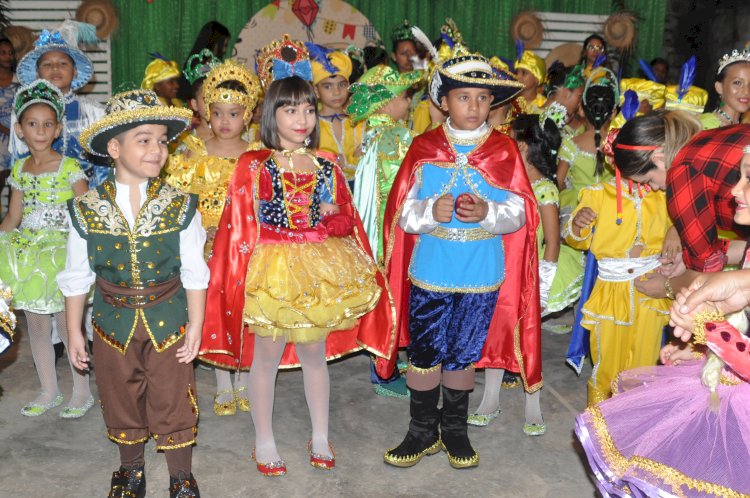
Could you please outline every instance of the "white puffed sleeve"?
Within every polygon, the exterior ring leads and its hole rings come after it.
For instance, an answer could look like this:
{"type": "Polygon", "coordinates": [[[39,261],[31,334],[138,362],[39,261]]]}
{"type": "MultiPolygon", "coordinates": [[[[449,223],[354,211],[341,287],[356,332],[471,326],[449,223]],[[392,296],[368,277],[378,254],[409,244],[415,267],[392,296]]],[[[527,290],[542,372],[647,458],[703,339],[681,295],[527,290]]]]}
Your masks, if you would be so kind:
{"type": "Polygon", "coordinates": [[[504,201],[499,202],[488,200],[488,213],[484,220],[480,221],[480,226],[490,233],[497,235],[513,233],[521,228],[525,223],[525,207],[523,198],[513,193],[508,192],[508,199],[504,201]]]}
{"type": "Polygon", "coordinates": [[[417,194],[420,186],[416,183],[407,195],[399,221],[399,225],[406,233],[419,234],[428,233],[434,230],[440,224],[434,219],[432,211],[434,204],[439,197],[437,194],[426,199],[418,199],[417,194]]]}

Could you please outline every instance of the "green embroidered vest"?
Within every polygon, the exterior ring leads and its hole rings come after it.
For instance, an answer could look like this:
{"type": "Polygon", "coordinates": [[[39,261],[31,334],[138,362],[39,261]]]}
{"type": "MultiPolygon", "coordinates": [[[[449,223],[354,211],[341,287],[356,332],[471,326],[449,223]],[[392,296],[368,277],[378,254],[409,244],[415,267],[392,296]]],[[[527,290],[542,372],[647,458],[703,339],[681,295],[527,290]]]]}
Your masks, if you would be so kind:
{"type": "MultiPolygon", "coordinates": [[[[96,276],[120,287],[144,290],[144,300],[154,300],[157,296],[148,293],[148,288],[180,276],[180,232],[187,227],[195,214],[197,199],[194,195],[186,194],[166,184],[160,178],[150,180],[147,189],[147,197],[131,228],[117,205],[114,179],[111,175],[102,185],[73,200],[68,204],[73,226],[87,242],[89,263],[96,276]]],[[[150,307],[135,309],[115,306],[104,301],[98,288],[94,292],[93,313],[94,329],[104,341],[124,354],[133,335],[138,319],[142,320],[156,350],[162,352],[182,337],[187,319],[187,295],[181,286],[177,293],[163,302],[150,307]]]]}

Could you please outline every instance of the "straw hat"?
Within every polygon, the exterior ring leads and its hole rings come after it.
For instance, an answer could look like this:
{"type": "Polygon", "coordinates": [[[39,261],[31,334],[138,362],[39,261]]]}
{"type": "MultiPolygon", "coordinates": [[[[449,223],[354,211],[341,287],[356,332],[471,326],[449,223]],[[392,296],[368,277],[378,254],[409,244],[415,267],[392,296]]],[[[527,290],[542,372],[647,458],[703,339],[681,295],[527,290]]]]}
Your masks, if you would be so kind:
{"type": "Polygon", "coordinates": [[[603,33],[609,46],[622,50],[626,50],[632,47],[636,39],[636,18],[631,12],[618,12],[609,16],[603,27],[603,33]]]}
{"type": "Polygon", "coordinates": [[[544,30],[542,23],[534,11],[524,11],[518,13],[512,22],[511,27],[511,35],[512,39],[522,41],[526,49],[534,49],[540,46],[543,38],[544,30]]]}
{"type": "Polygon", "coordinates": [[[8,26],[3,33],[11,42],[16,52],[16,58],[20,60],[28,52],[33,49],[35,37],[31,29],[24,26],[8,26]]]}
{"type": "Polygon", "coordinates": [[[103,40],[118,28],[118,19],[116,9],[110,0],[84,0],[80,5],[76,11],[75,20],[95,25],[96,29],[97,37],[103,40]]]}
{"type": "Polygon", "coordinates": [[[549,52],[545,59],[547,67],[550,67],[554,61],[558,61],[567,67],[574,66],[579,63],[581,56],[581,43],[564,43],[556,47],[549,52]]]}

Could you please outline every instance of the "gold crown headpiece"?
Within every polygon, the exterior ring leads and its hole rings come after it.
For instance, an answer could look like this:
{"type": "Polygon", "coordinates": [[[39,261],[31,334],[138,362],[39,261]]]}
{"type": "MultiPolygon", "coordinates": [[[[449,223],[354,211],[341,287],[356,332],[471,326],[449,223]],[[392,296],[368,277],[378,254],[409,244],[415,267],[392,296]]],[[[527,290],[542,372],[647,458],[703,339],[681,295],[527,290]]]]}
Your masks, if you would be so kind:
{"type": "Polygon", "coordinates": [[[296,76],[310,82],[313,80],[311,63],[308,50],[302,42],[291,39],[290,35],[284,33],[281,39],[275,40],[261,49],[256,59],[258,76],[263,87],[265,90],[275,80],[296,76]]]}
{"type": "Polygon", "coordinates": [[[750,51],[746,49],[741,51],[735,49],[730,53],[724,55],[718,62],[718,66],[717,75],[727,66],[733,63],[738,62],[750,62],[750,51]]]}
{"type": "Polygon", "coordinates": [[[229,59],[222,63],[217,65],[207,74],[203,88],[204,101],[207,106],[214,103],[235,104],[245,107],[244,118],[245,122],[249,122],[261,91],[259,79],[249,71],[245,66],[234,60],[229,59]],[[244,87],[246,92],[220,87],[221,84],[228,81],[236,81],[244,87]]]}

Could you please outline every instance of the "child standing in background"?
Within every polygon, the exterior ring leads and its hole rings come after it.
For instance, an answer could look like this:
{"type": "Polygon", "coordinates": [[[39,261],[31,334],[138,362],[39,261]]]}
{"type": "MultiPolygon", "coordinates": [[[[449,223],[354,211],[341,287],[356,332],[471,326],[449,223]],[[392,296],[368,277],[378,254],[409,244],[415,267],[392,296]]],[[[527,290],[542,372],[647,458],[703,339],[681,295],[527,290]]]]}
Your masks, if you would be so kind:
{"type": "MultiPolygon", "coordinates": [[[[376,66],[365,73],[358,82],[352,86],[352,101],[347,110],[354,122],[365,122],[368,128],[363,141],[363,153],[355,176],[354,203],[362,219],[376,262],[383,266],[383,222],[387,200],[394,179],[412,140],[412,132],[406,126],[409,112],[410,100],[407,90],[421,79],[421,72],[398,73],[388,66],[376,66]]],[[[397,368],[389,379],[381,379],[375,371],[374,364],[371,364],[371,380],[376,394],[404,398],[409,395],[405,382],[397,368]]]]}
{"type": "MultiPolygon", "coordinates": [[[[58,389],[53,346],[51,341],[52,319],[56,322],[60,337],[67,345],[65,302],[54,278],[65,266],[67,232],[65,202],[88,189],[85,175],[75,159],[62,156],[52,149],[53,142],[61,134],[65,100],[61,90],[43,79],[19,88],[14,107],[16,137],[25,141],[31,156],[15,161],[9,182],[12,187],[8,213],[0,226],[0,281],[7,283],[12,291],[14,308],[25,311],[33,358],[43,392],[33,401],[24,406],[21,412],[25,416],[36,417],[61,404],[63,398],[58,389]]],[[[80,418],[95,404],[89,386],[89,375],[71,368],[73,379],[73,394],[67,407],[60,412],[61,418],[80,418]]]]}
{"type": "Polygon", "coordinates": [[[349,77],[352,71],[352,60],[343,52],[330,50],[322,46],[311,43],[306,43],[312,63],[312,79],[319,105],[320,150],[326,151],[336,155],[339,164],[349,182],[353,181],[359,158],[364,130],[364,122],[354,123],[346,113],[346,108],[349,97],[349,77]]]}
{"type": "MultiPolygon", "coordinates": [[[[197,138],[191,140],[192,146],[182,154],[171,155],[166,168],[166,182],[186,192],[198,195],[198,209],[201,214],[203,226],[207,232],[207,241],[204,252],[207,260],[213,247],[213,242],[227,195],[227,188],[236,168],[238,156],[248,150],[249,144],[241,138],[250,122],[260,91],[259,80],[242,65],[231,59],[215,66],[207,75],[201,89],[213,135],[204,142],[197,138]]],[[[217,392],[214,399],[214,411],[218,416],[235,415],[237,407],[246,412],[251,410],[247,393],[248,374],[238,372],[234,388],[232,384],[229,370],[216,368],[217,392]]],[[[201,359],[206,362],[215,364],[209,355],[204,355],[201,359]]]]}

